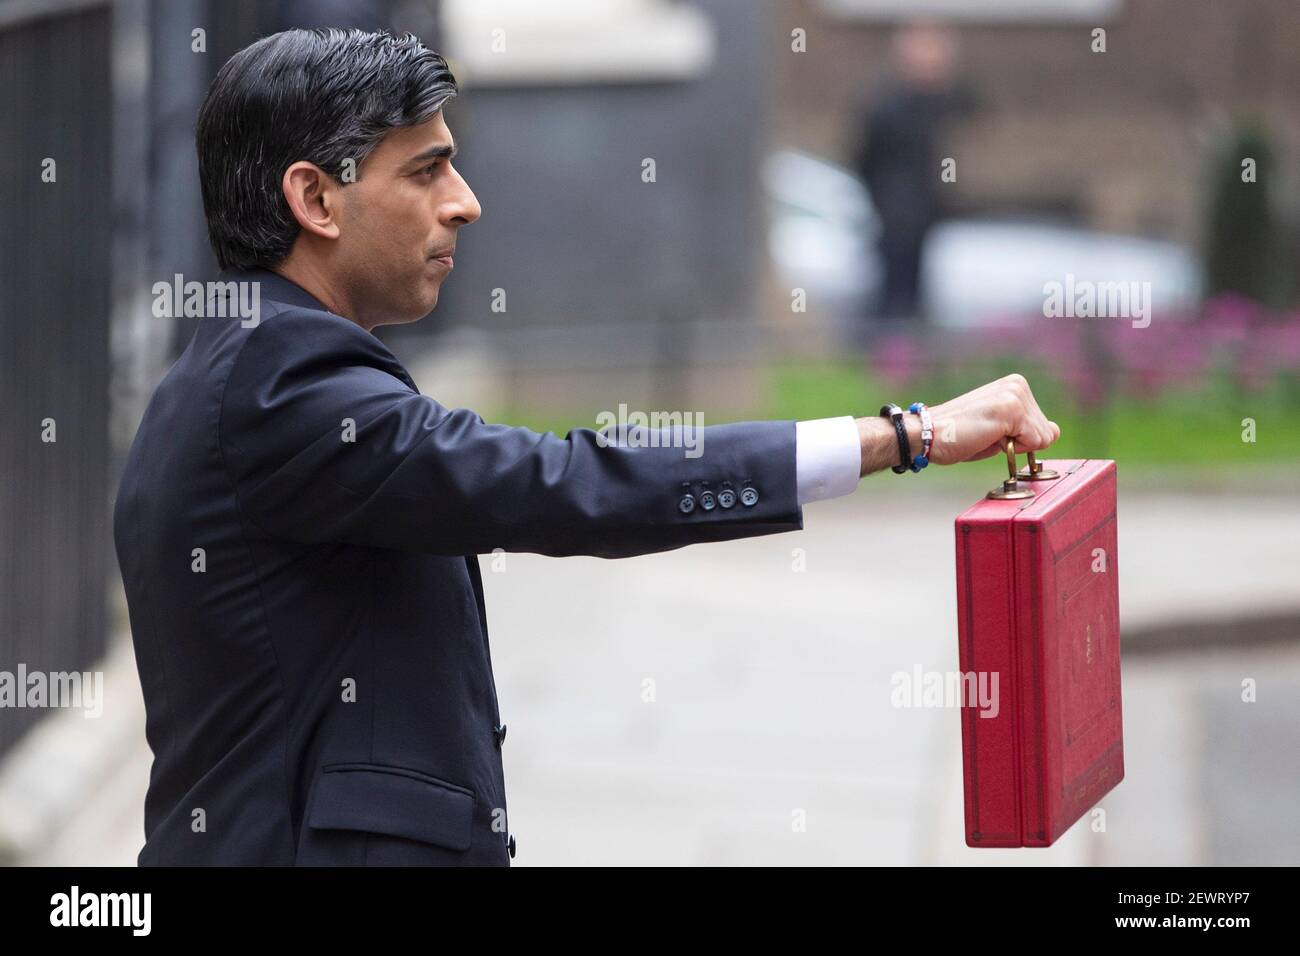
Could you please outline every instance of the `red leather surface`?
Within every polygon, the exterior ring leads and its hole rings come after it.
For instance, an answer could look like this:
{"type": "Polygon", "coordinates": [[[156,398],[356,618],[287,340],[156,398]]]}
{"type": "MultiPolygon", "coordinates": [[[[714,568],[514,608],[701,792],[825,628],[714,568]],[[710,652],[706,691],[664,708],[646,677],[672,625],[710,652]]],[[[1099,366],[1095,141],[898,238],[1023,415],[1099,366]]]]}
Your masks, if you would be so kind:
{"type": "Polygon", "coordinates": [[[959,660],[962,673],[997,672],[999,698],[996,716],[981,716],[980,707],[962,705],[961,720],[967,845],[974,847],[1048,846],[1123,779],[1116,505],[1116,468],[1113,460],[1050,460],[1041,464],[1062,474],[1059,479],[1022,483],[1036,492],[1032,499],[979,501],[956,519],[959,660]]]}

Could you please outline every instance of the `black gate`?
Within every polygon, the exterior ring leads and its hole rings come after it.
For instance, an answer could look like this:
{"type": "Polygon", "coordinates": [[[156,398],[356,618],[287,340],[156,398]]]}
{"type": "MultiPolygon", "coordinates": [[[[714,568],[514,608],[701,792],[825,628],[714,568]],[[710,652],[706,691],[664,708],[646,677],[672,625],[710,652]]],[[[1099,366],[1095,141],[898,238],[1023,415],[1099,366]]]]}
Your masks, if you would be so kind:
{"type": "MultiPolygon", "coordinates": [[[[113,211],[108,190],[111,142],[109,5],[105,4],[50,4],[44,15],[34,16],[26,3],[0,6],[0,276],[0,672],[87,670],[105,649],[105,610],[110,556],[109,509],[110,236],[113,211]]],[[[0,753],[7,749],[44,711],[6,706],[0,710],[0,753]]]]}

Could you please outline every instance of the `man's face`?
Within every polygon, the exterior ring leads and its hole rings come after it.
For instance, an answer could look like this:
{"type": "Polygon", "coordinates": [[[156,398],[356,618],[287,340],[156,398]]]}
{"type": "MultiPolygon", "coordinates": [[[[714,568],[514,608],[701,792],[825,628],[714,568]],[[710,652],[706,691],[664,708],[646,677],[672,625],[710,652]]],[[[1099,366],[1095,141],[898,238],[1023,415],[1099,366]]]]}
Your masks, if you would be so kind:
{"type": "Polygon", "coordinates": [[[353,304],[365,313],[352,318],[367,327],[415,321],[429,313],[437,303],[440,286],[451,272],[450,250],[454,249],[459,228],[478,219],[482,211],[472,191],[450,162],[456,148],[441,111],[423,124],[392,129],[359,167],[356,181],[338,191],[340,235],[331,252],[331,269],[344,278],[353,304]]]}

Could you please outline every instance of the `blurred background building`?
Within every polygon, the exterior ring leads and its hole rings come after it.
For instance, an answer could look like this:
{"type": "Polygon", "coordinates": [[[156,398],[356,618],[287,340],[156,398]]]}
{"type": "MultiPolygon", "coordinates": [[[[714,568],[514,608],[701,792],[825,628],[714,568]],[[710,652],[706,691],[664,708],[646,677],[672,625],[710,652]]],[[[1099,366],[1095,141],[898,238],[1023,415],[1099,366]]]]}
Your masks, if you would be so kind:
{"type": "Polygon", "coordinates": [[[1288,0],[514,0],[0,0],[0,670],[105,670],[112,704],[99,721],[33,709],[0,709],[0,857],[13,862],[134,862],[149,764],[108,522],[118,468],[152,388],[192,335],[194,320],[156,319],[149,306],[154,282],[213,276],[197,183],[192,126],[205,90],[224,58],[259,36],[295,25],[409,29],[446,55],[463,88],[447,117],[485,215],[460,237],[456,272],[425,322],[379,331],[428,394],[496,420],[565,432],[616,408],[697,410],[706,421],[873,413],[885,400],[938,402],[1009,371],[1023,371],[1064,434],[1055,455],[1119,461],[1130,776],[1113,799],[1111,832],[1079,834],[1045,854],[975,853],[960,846],[960,756],[955,713],[903,713],[888,706],[890,672],[956,667],[950,520],[998,479],[996,463],[867,482],[852,499],[810,507],[806,532],[615,563],[511,556],[508,574],[486,575],[504,710],[515,710],[506,770],[524,862],[1298,862],[1300,773],[1297,708],[1300,540],[1300,282],[1300,11],[1288,0]],[[1151,324],[1047,315],[1044,286],[1069,277],[1084,283],[1149,282],[1151,324]],[[868,569],[887,557],[898,567],[896,586],[937,606],[923,624],[893,620],[868,569]],[[556,642],[592,627],[572,593],[628,595],[590,636],[556,642]],[[1239,701],[1241,680],[1267,673],[1272,686],[1253,709],[1239,701]],[[647,674],[659,674],[667,699],[648,708],[638,693],[647,674]],[[753,780],[770,783],[771,805],[753,804],[753,780]],[[791,838],[792,807],[815,821],[791,838]]]}

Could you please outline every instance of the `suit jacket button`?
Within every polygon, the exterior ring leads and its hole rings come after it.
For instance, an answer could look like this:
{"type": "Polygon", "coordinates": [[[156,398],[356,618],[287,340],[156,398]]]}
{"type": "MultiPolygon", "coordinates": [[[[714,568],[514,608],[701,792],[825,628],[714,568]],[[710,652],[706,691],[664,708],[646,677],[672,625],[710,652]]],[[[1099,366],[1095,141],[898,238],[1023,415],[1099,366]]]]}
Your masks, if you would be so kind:
{"type": "Polygon", "coordinates": [[[504,723],[495,727],[493,731],[496,739],[496,747],[501,748],[506,737],[507,727],[504,723]]]}
{"type": "Polygon", "coordinates": [[[717,502],[714,494],[710,491],[704,491],[700,496],[700,504],[703,509],[707,511],[712,510],[716,507],[717,502]]]}
{"type": "Polygon", "coordinates": [[[513,859],[516,855],[516,840],[513,834],[511,834],[508,843],[508,848],[509,856],[513,859]]]}
{"type": "Polygon", "coordinates": [[[742,504],[748,507],[755,505],[759,497],[757,491],[752,487],[747,487],[742,490],[740,497],[742,504]]]}
{"type": "Polygon", "coordinates": [[[695,498],[690,494],[684,494],[680,500],[678,506],[680,511],[684,514],[689,514],[695,509],[695,498]]]}
{"type": "Polygon", "coordinates": [[[734,490],[729,489],[723,489],[717,496],[719,505],[724,509],[728,509],[734,506],[736,498],[734,490]]]}

